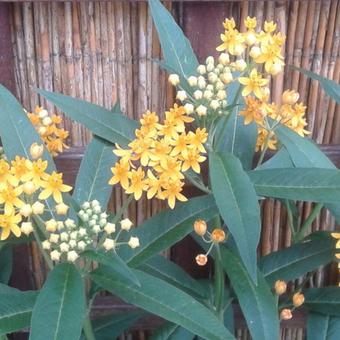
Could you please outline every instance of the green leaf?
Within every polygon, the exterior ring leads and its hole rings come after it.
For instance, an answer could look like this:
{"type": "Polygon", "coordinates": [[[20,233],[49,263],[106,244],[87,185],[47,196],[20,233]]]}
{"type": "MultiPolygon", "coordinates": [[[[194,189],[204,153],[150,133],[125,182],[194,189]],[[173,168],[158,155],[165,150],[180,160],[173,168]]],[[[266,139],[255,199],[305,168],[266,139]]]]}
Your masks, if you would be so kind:
{"type": "Polygon", "coordinates": [[[124,300],[172,322],[182,326],[187,329],[208,340],[235,339],[223,326],[212,312],[189,295],[161,280],[138,270],[133,271],[141,283],[141,287],[134,286],[121,281],[115,277],[108,275],[106,271],[100,268],[90,274],[91,278],[105,289],[118,296],[124,300]]]}
{"type": "MultiPolygon", "coordinates": [[[[287,150],[295,166],[300,168],[313,167],[319,168],[336,169],[335,165],[331,161],[331,160],[324,155],[315,143],[307,138],[303,138],[289,128],[282,125],[279,125],[276,130],[276,134],[281,142],[287,150]]],[[[340,204],[328,203],[324,206],[332,213],[338,223],[340,223],[340,204]]]]}
{"type": "Polygon", "coordinates": [[[340,85],[337,83],[327,78],[321,76],[311,71],[301,68],[293,66],[291,66],[291,67],[300,72],[306,76],[318,81],[328,95],[332,98],[338,103],[340,103],[340,85]]]}
{"type": "Polygon", "coordinates": [[[188,293],[188,294],[203,298],[207,298],[207,292],[202,285],[188,274],[180,267],[174,263],[168,260],[164,256],[158,255],[148,260],[138,267],[142,271],[159,278],[188,293]]]}
{"type": "Polygon", "coordinates": [[[156,27],[161,45],[166,65],[181,77],[187,79],[190,75],[195,75],[198,64],[198,62],[188,39],[184,36],[183,32],[167,9],[161,4],[159,0],[149,0],[149,4],[154,23],[156,27]]]}
{"type": "Polygon", "coordinates": [[[299,277],[306,273],[329,263],[334,259],[335,251],[335,246],[336,240],[327,232],[320,232],[310,235],[304,242],[295,244],[285,249],[270,253],[259,260],[259,267],[270,286],[277,280],[282,280],[289,281],[299,277]]]}
{"type": "Polygon", "coordinates": [[[191,340],[195,338],[195,335],[190,332],[184,328],[175,324],[171,322],[165,322],[161,327],[157,329],[155,333],[151,336],[150,340],[191,340]]]}
{"type": "Polygon", "coordinates": [[[256,170],[274,169],[281,168],[292,168],[295,166],[294,165],[290,157],[290,156],[285,147],[280,147],[282,148],[278,151],[269,159],[256,168],[256,170]]]}
{"type": "Polygon", "coordinates": [[[225,271],[226,272],[239,301],[240,306],[247,322],[253,340],[271,340],[279,338],[279,323],[276,305],[274,297],[264,277],[260,271],[257,272],[258,281],[256,286],[243,264],[240,258],[231,251],[225,247],[221,247],[222,264],[225,271]]]}
{"type": "Polygon", "coordinates": [[[330,202],[339,204],[340,198],[340,170],[336,169],[304,168],[285,168],[280,169],[275,169],[257,170],[248,172],[250,178],[258,195],[268,197],[315,202],[330,202]]]}
{"type": "Polygon", "coordinates": [[[338,340],[340,332],[340,317],[333,316],[329,315],[325,315],[317,313],[309,313],[307,323],[307,340],[338,340]]]}
{"type": "Polygon", "coordinates": [[[7,244],[0,248],[0,283],[5,283],[6,285],[9,281],[12,273],[13,255],[13,250],[11,244],[7,244]]]}
{"type": "Polygon", "coordinates": [[[90,201],[95,199],[99,201],[102,207],[106,208],[108,202],[110,198],[112,190],[112,186],[108,184],[109,181],[112,176],[110,168],[115,164],[117,158],[113,153],[113,145],[95,136],[86,149],[86,151],[80,166],[79,172],[77,177],[73,197],[80,203],[86,201],[90,201]]]}
{"type": "Polygon", "coordinates": [[[40,89],[36,89],[37,92],[55,105],[69,117],[74,120],[82,124],[96,135],[112,143],[116,143],[125,148],[129,142],[134,139],[135,135],[134,136],[135,131],[138,127],[138,123],[135,121],[120,113],[115,113],[100,106],[78,99],[67,96],[57,93],[47,91],[40,89]]]}
{"type": "Polygon", "coordinates": [[[0,288],[0,335],[2,335],[10,333],[29,327],[33,308],[38,294],[37,292],[30,291],[22,292],[16,289],[7,286],[7,288],[3,287],[0,288]]]}
{"type": "Polygon", "coordinates": [[[216,139],[218,142],[214,150],[222,154],[226,153],[230,153],[239,158],[245,170],[250,170],[252,166],[257,136],[257,127],[255,123],[244,125],[244,118],[238,114],[238,110],[234,110],[230,116],[221,118],[217,124],[216,139]]]}
{"type": "Polygon", "coordinates": [[[115,275],[124,279],[129,283],[136,284],[134,285],[141,286],[138,280],[131,270],[123,260],[114,252],[107,253],[91,250],[87,250],[80,254],[82,255],[80,256],[85,257],[93,261],[100,263],[105,266],[111,271],[112,275],[115,275]]]}
{"type": "Polygon", "coordinates": [[[126,330],[130,328],[136,321],[142,317],[145,313],[141,311],[137,311],[131,312],[118,313],[101,318],[93,321],[93,328],[95,335],[96,339],[105,340],[111,340],[115,339],[120,335],[126,330]]]}
{"type": "Polygon", "coordinates": [[[304,307],[311,311],[320,313],[328,315],[328,314],[333,315],[340,316],[340,288],[337,286],[327,286],[329,287],[317,288],[312,288],[304,290],[303,292],[305,296],[305,300],[304,307]]]}
{"type": "Polygon", "coordinates": [[[230,154],[210,153],[209,157],[210,179],[215,200],[222,217],[234,239],[241,257],[252,279],[256,282],[256,274],[257,270],[256,263],[256,250],[259,240],[261,227],[260,220],[260,215],[256,192],[247,174],[243,171],[242,166],[238,159],[230,154]]]}
{"type": "MultiPolygon", "coordinates": [[[[25,157],[31,160],[31,156],[29,151],[30,147],[33,143],[44,144],[21,106],[14,96],[2,85],[0,83],[0,136],[6,155],[9,160],[13,160],[17,156],[25,157]]],[[[55,168],[54,162],[46,148],[44,148],[44,152],[42,156],[43,159],[48,161],[48,171],[53,171],[55,168]]]]}
{"type": "Polygon", "coordinates": [[[119,250],[119,255],[131,266],[135,267],[181,240],[192,231],[194,221],[198,219],[203,219],[208,220],[213,216],[217,214],[217,209],[212,195],[207,195],[191,199],[187,202],[177,204],[175,210],[165,210],[142,223],[133,233],[140,239],[140,247],[133,250],[125,247],[119,250]]]}
{"type": "Polygon", "coordinates": [[[37,299],[32,315],[30,340],[44,340],[48,339],[61,340],[79,340],[86,312],[85,303],[85,296],[84,285],[80,274],[73,264],[64,263],[57,266],[50,273],[37,299]]]}

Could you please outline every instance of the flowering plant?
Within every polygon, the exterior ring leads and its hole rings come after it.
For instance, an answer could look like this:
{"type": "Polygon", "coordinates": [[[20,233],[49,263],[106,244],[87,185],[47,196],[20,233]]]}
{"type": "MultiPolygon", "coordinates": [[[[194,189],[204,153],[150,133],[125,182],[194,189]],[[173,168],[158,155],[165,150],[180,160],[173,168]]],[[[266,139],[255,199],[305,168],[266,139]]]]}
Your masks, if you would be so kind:
{"type": "MultiPolygon", "coordinates": [[[[0,87],[0,133],[3,146],[0,162],[0,249],[3,253],[15,242],[36,242],[51,272],[40,291],[22,292],[5,284],[0,284],[0,335],[30,327],[30,339],[103,339],[116,337],[145,313],[141,312],[114,314],[91,322],[90,313],[94,298],[101,291],[108,291],[148,312],[158,315],[166,320],[152,338],[211,339],[234,339],[233,303],[239,304],[253,339],[278,339],[280,321],[294,318],[295,310],[303,305],[308,312],[308,335],[331,334],[340,322],[340,293],[338,287],[312,288],[308,283],[318,268],[339,259],[340,234],[325,231],[310,233],[310,226],[324,206],[340,221],[340,172],[326,156],[305,136],[309,134],[305,115],[306,107],[301,103],[297,92],[287,89],[277,103],[271,102],[270,85],[272,78],[284,71],[284,58],[281,51],[285,38],[277,29],[275,22],[266,22],[260,29],[255,18],[246,18],[244,32],[239,32],[233,19],[225,19],[217,57],[208,56],[204,63],[199,64],[190,44],[171,16],[158,0],[150,0],[150,7],[164,53],[163,67],[169,71],[169,81],[176,89],[176,102],[166,113],[162,122],[155,112],[146,112],[138,122],[121,115],[118,104],[111,110],[77,99],[42,90],[37,91],[69,116],[91,130],[94,136],[85,153],[74,188],[64,183],[62,173],[58,173],[52,157],[66,149],[67,132],[59,127],[61,119],[38,107],[33,113],[25,112],[16,100],[4,87],[0,87]],[[258,258],[257,253],[261,229],[261,203],[267,197],[279,199],[287,211],[287,222],[291,230],[292,243],[290,247],[258,258]],[[159,254],[190,234],[202,249],[191,257],[198,267],[213,263],[212,282],[195,280],[177,265],[159,254]],[[134,228],[126,213],[131,200],[143,197],[165,201],[170,207],[134,228]],[[126,199],[119,211],[113,214],[106,210],[113,186],[119,186],[126,192],[126,199]],[[297,201],[313,202],[313,209],[307,218],[300,217],[297,207],[297,201]],[[182,190],[189,184],[197,188],[200,194],[190,199],[182,190]]],[[[319,81],[339,101],[339,85],[308,72],[319,81]]]]}

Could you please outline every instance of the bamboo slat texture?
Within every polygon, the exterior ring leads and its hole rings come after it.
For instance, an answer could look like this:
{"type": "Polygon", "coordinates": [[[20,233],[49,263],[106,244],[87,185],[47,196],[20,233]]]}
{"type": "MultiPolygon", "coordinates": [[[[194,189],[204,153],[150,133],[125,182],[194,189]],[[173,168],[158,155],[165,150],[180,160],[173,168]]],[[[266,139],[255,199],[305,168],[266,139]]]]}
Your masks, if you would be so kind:
{"type": "MultiPolygon", "coordinates": [[[[78,97],[111,108],[118,99],[124,113],[133,118],[138,118],[147,109],[154,110],[162,116],[165,109],[172,105],[174,96],[173,89],[167,84],[165,72],[161,70],[155,60],[162,58],[160,46],[147,4],[142,1],[114,1],[74,2],[47,1],[43,2],[17,2],[10,5],[11,36],[13,49],[16,93],[18,98],[29,111],[37,105],[45,105],[52,113],[56,109],[34,94],[34,88],[38,87],[78,97]]],[[[239,24],[248,16],[256,16],[260,25],[266,20],[276,20],[280,29],[287,35],[285,47],[286,63],[308,69],[339,82],[340,74],[339,41],[340,19],[340,0],[335,0],[312,1],[218,1],[166,2],[191,42],[200,60],[204,61],[208,55],[216,55],[215,47],[219,44],[223,18],[234,17],[239,24]]],[[[284,75],[277,77],[272,84],[272,100],[279,101],[283,89],[291,88],[300,92],[301,98],[307,105],[309,128],[315,141],[321,144],[340,144],[340,121],[339,106],[325,95],[318,83],[287,67],[284,75]]],[[[262,203],[263,227],[259,256],[289,245],[291,241],[285,210],[278,201],[267,200],[262,203]]],[[[192,274],[199,277],[207,273],[198,270],[193,262],[194,246],[188,239],[172,249],[172,257],[192,274]]],[[[136,224],[160,210],[162,206],[159,202],[143,200],[131,207],[129,214],[136,224]]],[[[70,132],[70,145],[76,147],[86,146],[92,135],[80,125],[65,118],[65,126],[70,132]]],[[[33,245],[29,262],[34,276],[32,280],[36,286],[40,286],[45,272],[33,245]]],[[[311,229],[318,230],[334,229],[334,221],[327,211],[323,210],[311,229]]],[[[335,279],[330,270],[320,271],[313,278],[310,284],[315,286],[332,283],[335,279]]],[[[304,330],[297,328],[283,329],[282,339],[302,339],[304,330]]],[[[115,189],[109,208],[115,210],[123,201],[123,194],[120,189],[115,189]]],[[[300,204],[304,220],[311,210],[311,204],[300,204]]],[[[251,339],[245,331],[240,330],[237,335],[241,339],[251,339]]],[[[148,337],[140,333],[140,340],[148,337]]],[[[76,157],[81,158],[81,153],[76,157]]]]}

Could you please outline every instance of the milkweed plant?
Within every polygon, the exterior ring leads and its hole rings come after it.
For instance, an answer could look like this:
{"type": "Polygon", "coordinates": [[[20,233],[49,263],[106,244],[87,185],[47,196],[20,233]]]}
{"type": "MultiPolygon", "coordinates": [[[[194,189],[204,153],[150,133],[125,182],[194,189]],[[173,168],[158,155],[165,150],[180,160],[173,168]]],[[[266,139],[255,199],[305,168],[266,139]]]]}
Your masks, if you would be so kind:
{"type": "MultiPolygon", "coordinates": [[[[277,102],[272,102],[270,89],[273,79],[285,70],[282,48],[286,39],[272,20],[259,27],[256,18],[246,17],[243,31],[239,31],[233,18],[227,18],[221,25],[220,43],[203,62],[199,63],[187,39],[171,16],[158,0],[149,3],[165,59],[159,64],[168,71],[168,79],[176,94],[173,105],[166,110],[161,121],[157,112],[146,111],[137,122],[122,114],[117,103],[111,110],[77,99],[40,89],[36,91],[74,120],[93,131],[93,139],[87,147],[74,185],[70,186],[55,166],[54,158],[67,149],[68,132],[61,127],[62,118],[39,106],[28,113],[4,87],[0,87],[0,133],[2,144],[0,152],[0,283],[0,336],[26,329],[31,340],[45,339],[74,340],[113,339],[149,313],[157,315],[165,321],[154,333],[151,339],[235,339],[233,309],[240,307],[252,338],[256,340],[280,339],[280,322],[292,319],[301,308],[307,315],[307,339],[329,339],[340,326],[340,291],[337,285],[315,289],[314,275],[321,267],[339,261],[340,234],[334,230],[312,232],[311,225],[324,207],[340,222],[340,172],[310,139],[306,115],[307,109],[294,89],[285,89],[277,102]],[[11,270],[7,261],[15,244],[34,242],[40,250],[48,271],[47,279],[39,291],[21,291],[8,285],[11,270]],[[257,251],[261,232],[261,204],[266,197],[280,200],[286,212],[291,235],[291,246],[259,258],[257,251]],[[200,251],[191,255],[195,266],[209,266],[209,280],[196,280],[176,264],[160,254],[188,235],[199,245],[200,251]],[[90,317],[97,295],[104,290],[137,307],[132,311],[110,314],[100,318],[90,317]],[[129,218],[129,204],[142,198],[164,201],[167,208],[136,227],[129,218]],[[122,188],[125,199],[117,212],[108,211],[108,201],[114,187],[122,188]],[[298,208],[299,202],[312,202],[309,216],[302,216],[298,208]],[[198,195],[191,198],[184,189],[189,186],[196,187],[198,195]]],[[[308,71],[298,70],[317,81],[339,103],[339,85],[308,71]]]]}

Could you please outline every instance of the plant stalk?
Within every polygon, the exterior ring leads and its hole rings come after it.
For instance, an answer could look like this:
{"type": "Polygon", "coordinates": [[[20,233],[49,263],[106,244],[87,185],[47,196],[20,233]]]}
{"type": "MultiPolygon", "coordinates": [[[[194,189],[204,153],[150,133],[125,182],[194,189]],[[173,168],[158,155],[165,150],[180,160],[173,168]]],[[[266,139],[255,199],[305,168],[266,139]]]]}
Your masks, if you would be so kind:
{"type": "Polygon", "coordinates": [[[86,340],[96,340],[95,335],[93,330],[92,325],[90,318],[90,316],[88,315],[85,320],[84,324],[83,329],[85,336],[86,340]]]}
{"type": "Polygon", "coordinates": [[[224,272],[222,264],[222,260],[221,256],[220,247],[217,243],[215,246],[216,254],[214,265],[215,265],[214,285],[215,293],[215,306],[218,318],[223,322],[223,311],[224,291],[225,279],[224,272]]]}

